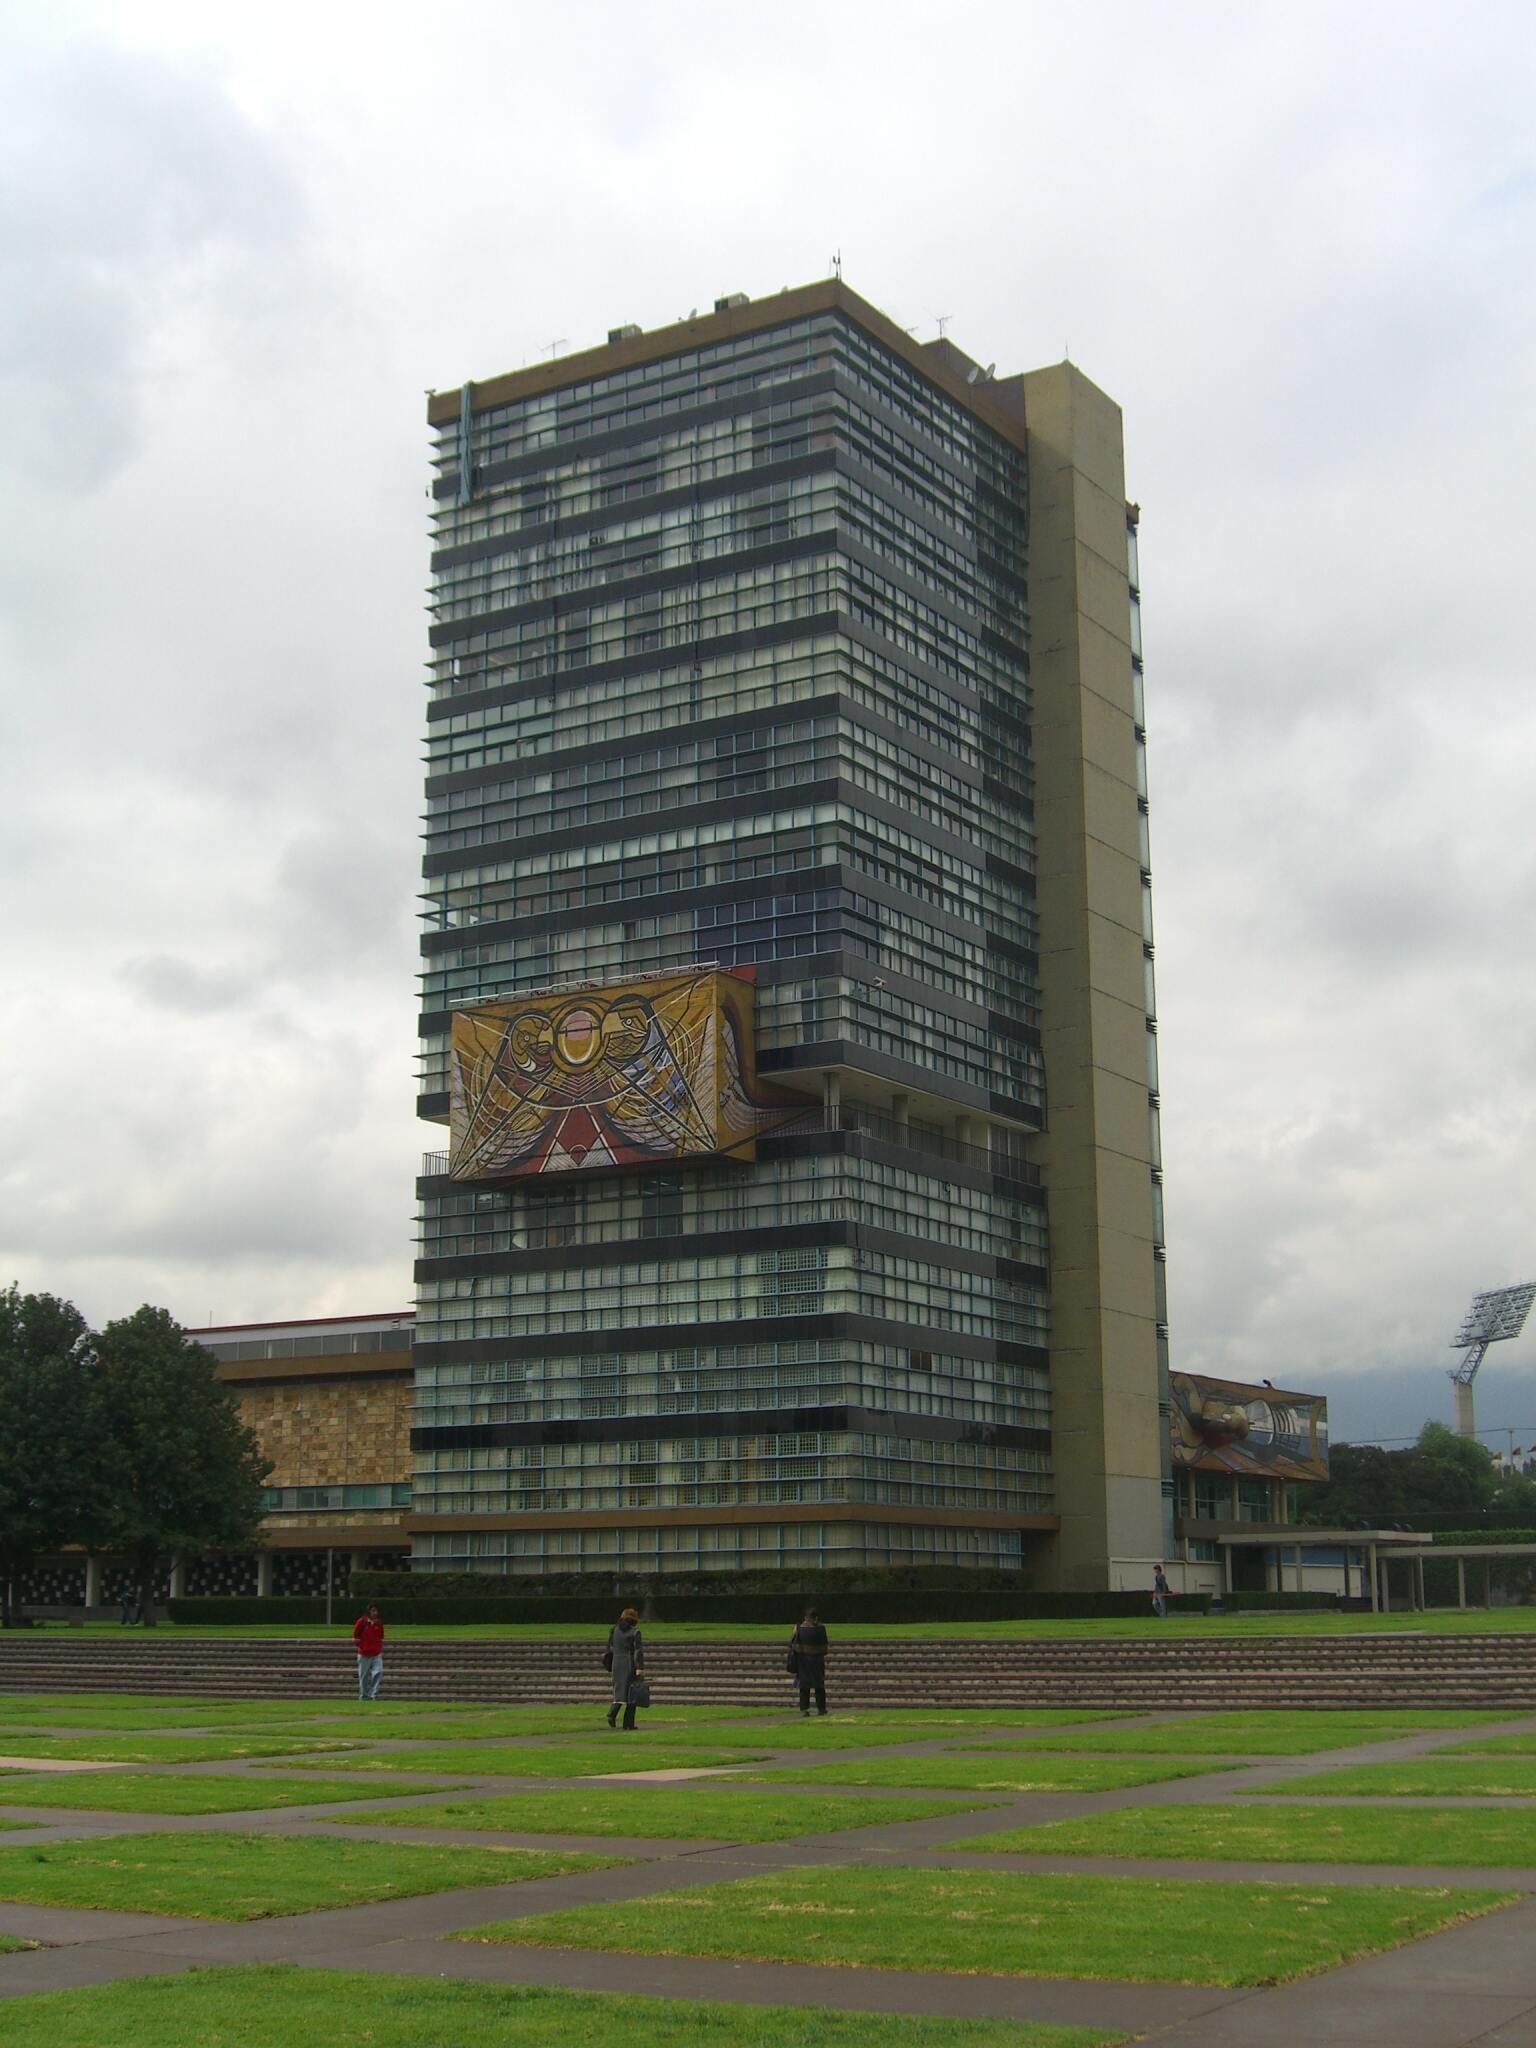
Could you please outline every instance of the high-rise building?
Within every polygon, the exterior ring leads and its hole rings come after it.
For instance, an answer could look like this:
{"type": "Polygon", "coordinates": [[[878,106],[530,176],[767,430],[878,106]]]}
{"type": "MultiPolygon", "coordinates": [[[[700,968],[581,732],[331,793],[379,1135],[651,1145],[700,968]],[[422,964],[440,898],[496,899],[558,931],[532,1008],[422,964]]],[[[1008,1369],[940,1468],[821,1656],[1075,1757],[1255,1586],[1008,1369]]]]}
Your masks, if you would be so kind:
{"type": "Polygon", "coordinates": [[[605,346],[431,397],[435,455],[421,1113],[452,1122],[453,1151],[429,1158],[420,1189],[413,1547],[415,1568],[532,1574],[870,1565],[1019,1566],[1037,1586],[1144,1585],[1169,1543],[1161,1203],[1135,509],[1126,505],[1119,409],[1070,363],[1000,379],[945,341],[921,345],[835,279],[754,302],[738,294],[659,332],[619,326],[605,346]]]}

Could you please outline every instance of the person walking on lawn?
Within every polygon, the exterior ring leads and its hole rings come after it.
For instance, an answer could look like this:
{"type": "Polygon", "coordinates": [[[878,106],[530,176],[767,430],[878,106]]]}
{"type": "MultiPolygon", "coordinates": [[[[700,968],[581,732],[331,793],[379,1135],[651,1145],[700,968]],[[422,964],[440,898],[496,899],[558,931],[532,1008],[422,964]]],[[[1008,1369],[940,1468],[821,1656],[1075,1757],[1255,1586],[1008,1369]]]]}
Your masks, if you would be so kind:
{"type": "Polygon", "coordinates": [[[1155,1567],[1151,1597],[1154,1611],[1158,1619],[1166,1619],[1168,1610],[1167,1605],[1170,1588],[1163,1565],[1160,1561],[1155,1567]]]}
{"type": "Polygon", "coordinates": [[[384,1630],[378,1606],[372,1605],[355,1621],[352,1633],[357,1656],[358,1696],[360,1701],[377,1700],[382,1682],[384,1630]]]}
{"type": "Polygon", "coordinates": [[[802,1620],[793,1633],[790,1645],[799,1691],[799,1711],[808,1717],[811,1695],[814,1690],[818,1716],[826,1716],[825,1663],[828,1647],[828,1637],[814,1607],[805,1610],[802,1620]]]}
{"type": "Polygon", "coordinates": [[[634,1682],[643,1678],[643,1643],[637,1611],[630,1606],[624,1610],[611,1631],[604,1660],[610,1666],[612,1678],[612,1702],[606,1717],[610,1729],[616,1725],[621,1708],[623,1712],[623,1729],[633,1731],[636,1725],[636,1702],[630,1697],[634,1682]]]}

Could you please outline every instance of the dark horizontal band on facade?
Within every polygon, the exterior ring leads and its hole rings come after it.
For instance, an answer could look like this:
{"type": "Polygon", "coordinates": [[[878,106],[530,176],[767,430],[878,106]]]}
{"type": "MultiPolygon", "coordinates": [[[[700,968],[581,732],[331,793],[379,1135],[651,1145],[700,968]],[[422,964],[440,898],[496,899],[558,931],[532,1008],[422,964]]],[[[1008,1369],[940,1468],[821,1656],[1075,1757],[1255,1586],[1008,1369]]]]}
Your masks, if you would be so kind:
{"type": "Polygon", "coordinates": [[[874,1409],[845,1403],[813,1406],[596,1417],[537,1421],[429,1425],[411,1429],[411,1450],[455,1449],[706,1438],[837,1432],[928,1442],[975,1444],[1050,1452],[1052,1435],[1048,1429],[874,1409]]]}
{"type": "Polygon", "coordinates": [[[757,1253],[800,1248],[842,1248],[943,1261],[946,1267],[980,1278],[999,1278],[1044,1289],[1047,1271],[1037,1264],[962,1250],[915,1233],[899,1232],[848,1222],[731,1227],[624,1239],[613,1242],[585,1241],[550,1247],[420,1258],[414,1263],[417,1281],[516,1271],[554,1271],[636,1261],[757,1253]]]}
{"type": "Polygon", "coordinates": [[[636,1352],[672,1353],[709,1346],[735,1349],[768,1344],[866,1342],[898,1349],[1014,1364],[1049,1372],[1049,1348],[1000,1339],[978,1338],[936,1326],[843,1312],[627,1326],[623,1328],[538,1333],[523,1337],[417,1340],[413,1352],[418,1365],[457,1362],[470,1358],[487,1361],[636,1352]]]}

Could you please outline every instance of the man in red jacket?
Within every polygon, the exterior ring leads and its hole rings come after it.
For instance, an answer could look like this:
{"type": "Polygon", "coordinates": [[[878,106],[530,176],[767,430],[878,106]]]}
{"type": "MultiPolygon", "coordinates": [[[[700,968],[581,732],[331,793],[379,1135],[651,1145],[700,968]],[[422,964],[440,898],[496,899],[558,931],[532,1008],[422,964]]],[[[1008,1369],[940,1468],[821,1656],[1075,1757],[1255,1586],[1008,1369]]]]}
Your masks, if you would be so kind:
{"type": "Polygon", "coordinates": [[[373,1604],[354,1624],[353,1635],[357,1655],[358,1695],[360,1702],[377,1699],[382,1681],[384,1630],[378,1606],[373,1604]]]}

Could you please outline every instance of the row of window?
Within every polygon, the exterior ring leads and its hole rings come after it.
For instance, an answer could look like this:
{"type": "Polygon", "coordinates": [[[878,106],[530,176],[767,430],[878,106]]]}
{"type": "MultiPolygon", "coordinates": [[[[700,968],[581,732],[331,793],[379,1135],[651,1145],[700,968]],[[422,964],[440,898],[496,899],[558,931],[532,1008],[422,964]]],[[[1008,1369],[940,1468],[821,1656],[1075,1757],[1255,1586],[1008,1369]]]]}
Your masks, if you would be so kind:
{"type": "Polygon", "coordinates": [[[1044,1208],[1011,1194],[976,1188],[881,1162],[831,1155],[758,1161],[753,1171],[703,1168],[686,1174],[602,1178],[551,1189],[526,1182],[423,1200],[418,1243],[422,1257],[432,1259],[712,1231],[740,1231],[834,1222],[912,1234],[955,1248],[1045,1266],[1048,1256],[1044,1208]]]}
{"type": "Polygon", "coordinates": [[[876,1565],[1019,1566],[1023,1560],[1023,1534],[1019,1530],[837,1521],[822,1524],[809,1518],[801,1522],[648,1527],[641,1523],[593,1529],[482,1530],[420,1533],[413,1537],[412,1569],[445,1572],[469,1570],[536,1576],[621,1565],[627,1571],[825,1568],[876,1565]]]}
{"type": "Polygon", "coordinates": [[[841,1247],[810,1248],[805,1268],[785,1268],[789,1254],[755,1253],[486,1273],[470,1277],[421,1280],[417,1327],[419,1342],[523,1338],[540,1334],[820,1314],[858,1314],[988,1339],[1044,1345],[1048,1338],[1048,1298],[1043,1290],[1006,1279],[960,1272],[945,1264],[841,1247]]]}
{"type": "Polygon", "coordinates": [[[358,1484],[322,1486],[280,1486],[264,1488],[262,1495],[263,1511],[314,1511],[382,1507],[409,1507],[412,1500],[412,1486],[408,1483],[374,1485],[358,1484]]]}

